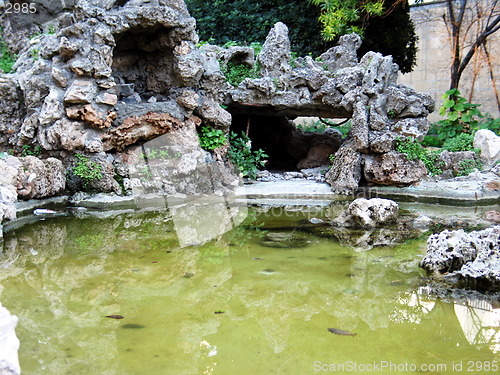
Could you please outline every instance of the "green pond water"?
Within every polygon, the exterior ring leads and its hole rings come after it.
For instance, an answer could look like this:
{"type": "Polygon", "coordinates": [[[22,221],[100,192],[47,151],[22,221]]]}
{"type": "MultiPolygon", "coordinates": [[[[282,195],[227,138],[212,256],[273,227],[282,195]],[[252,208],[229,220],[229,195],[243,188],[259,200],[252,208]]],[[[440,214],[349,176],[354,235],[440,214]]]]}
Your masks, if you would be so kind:
{"type": "MultiPolygon", "coordinates": [[[[0,302],[20,319],[16,333],[22,342],[19,355],[23,375],[96,374],[108,375],[219,374],[315,374],[319,373],[356,374],[376,373],[387,374],[500,374],[500,309],[482,301],[457,302],[435,298],[425,293],[423,272],[417,266],[426,249],[425,237],[394,230],[392,236],[400,235],[402,243],[388,246],[382,244],[391,234],[376,232],[376,241],[365,232],[336,232],[328,225],[307,223],[309,216],[301,211],[251,210],[246,220],[234,229],[202,245],[181,247],[171,213],[165,211],[106,213],[96,217],[83,214],[51,218],[6,233],[0,260],[0,302]],[[332,334],[327,328],[337,328],[357,335],[347,336],[332,334]],[[106,318],[110,315],[122,315],[123,319],[106,318]],[[353,237],[357,246],[348,246],[353,237]]],[[[314,217],[328,219],[328,215],[320,210],[314,217]]]]}

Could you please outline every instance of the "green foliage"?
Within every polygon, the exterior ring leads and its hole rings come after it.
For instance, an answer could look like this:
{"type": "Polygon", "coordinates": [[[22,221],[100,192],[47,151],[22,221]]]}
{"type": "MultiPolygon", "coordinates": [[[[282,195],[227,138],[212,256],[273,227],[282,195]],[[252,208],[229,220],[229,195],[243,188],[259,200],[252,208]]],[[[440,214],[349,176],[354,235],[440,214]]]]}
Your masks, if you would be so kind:
{"type": "Polygon", "coordinates": [[[384,4],[383,0],[371,0],[367,1],[349,0],[310,0],[312,4],[320,7],[321,13],[319,20],[323,26],[322,35],[325,40],[334,40],[339,36],[351,33],[363,34],[363,28],[357,22],[366,17],[376,15],[381,16],[384,11],[384,4]]]}
{"type": "Polygon", "coordinates": [[[38,145],[34,146],[26,144],[21,147],[20,157],[31,156],[38,156],[40,155],[42,150],[41,146],[38,145]]]}
{"type": "Polygon", "coordinates": [[[422,146],[427,147],[441,147],[443,143],[444,142],[435,136],[430,135],[426,135],[421,143],[422,146]]]}
{"type": "Polygon", "coordinates": [[[395,110],[393,109],[391,109],[387,111],[387,116],[391,119],[395,118],[397,115],[395,110]]]}
{"type": "Polygon", "coordinates": [[[464,159],[466,160],[462,160],[459,164],[458,171],[458,176],[464,176],[468,175],[474,171],[475,169],[482,170],[482,163],[480,160],[472,159],[464,159]]]}
{"type": "Polygon", "coordinates": [[[81,154],[74,154],[77,159],[76,164],[72,167],[72,171],[74,175],[82,180],[84,189],[91,183],[102,178],[101,165],[91,161],[86,157],[81,154]]]}
{"type": "Polygon", "coordinates": [[[3,40],[3,31],[1,27],[0,30],[0,72],[6,73],[10,73],[12,72],[12,68],[15,63],[17,59],[17,55],[13,54],[10,53],[6,44],[3,40]]]}
{"type": "Polygon", "coordinates": [[[222,130],[213,128],[208,126],[205,126],[200,129],[200,133],[198,134],[201,147],[207,151],[211,151],[226,144],[227,140],[226,136],[222,130]]]}
{"type": "Polygon", "coordinates": [[[227,64],[221,64],[221,70],[228,82],[232,85],[236,87],[246,78],[257,78],[260,67],[257,62],[253,67],[246,64],[229,61],[227,64]]]}
{"type": "Polygon", "coordinates": [[[488,116],[480,123],[479,128],[482,129],[488,129],[496,133],[496,135],[500,136],[500,118],[493,119],[493,118],[488,116]]]}
{"type": "Polygon", "coordinates": [[[182,156],[180,152],[173,153],[168,150],[164,149],[148,149],[145,156],[148,160],[163,159],[178,159],[182,156]]]}
{"type": "MultiPolygon", "coordinates": [[[[305,132],[322,132],[326,130],[329,126],[322,122],[318,120],[315,121],[311,120],[310,121],[297,124],[297,128],[305,132]]],[[[346,137],[350,130],[352,125],[350,120],[345,123],[341,125],[337,125],[333,123],[329,125],[337,130],[339,130],[342,134],[342,138],[346,137]]]]}
{"type": "Polygon", "coordinates": [[[461,151],[474,151],[473,142],[474,138],[473,134],[461,133],[459,135],[453,138],[449,138],[445,140],[442,147],[447,150],[452,152],[461,151]]]}
{"type": "Polygon", "coordinates": [[[30,55],[36,62],[39,58],[39,49],[31,49],[30,51],[30,55]]]}
{"type": "Polygon", "coordinates": [[[457,89],[452,89],[447,91],[442,97],[444,100],[443,104],[439,111],[440,115],[445,117],[445,119],[438,122],[432,130],[436,132],[436,136],[443,141],[448,138],[454,137],[461,133],[472,133],[472,131],[477,129],[479,123],[476,117],[480,118],[484,117],[481,113],[478,108],[480,105],[469,103],[464,97],[460,96],[460,91],[457,89]]]}
{"type": "MultiPolygon", "coordinates": [[[[255,78],[259,77],[260,65],[258,61],[252,66],[243,63],[238,61],[230,61],[226,63],[219,61],[221,68],[222,72],[230,84],[236,87],[246,78],[255,78]]],[[[262,43],[254,42],[249,45],[255,50],[253,51],[256,58],[262,49],[262,43]]],[[[243,44],[235,41],[231,41],[224,44],[223,47],[226,48],[233,46],[240,46],[243,44]]]]}
{"type": "Polygon", "coordinates": [[[206,40],[221,45],[229,41],[248,42],[264,42],[267,35],[275,23],[280,21],[288,25],[292,50],[304,54],[312,53],[317,56],[334,44],[323,40],[321,36],[321,25],[318,20],[320,9],[312,4],[307,0],[185,0],[186,4],[192,16],[197,19],[198,34],[202,40],[206,40]]]}
{"type": "Polygon", "coordinates": [[[329,157],[330,164],[334,165],[333,164],[335,160],[335,154],[330,154],[329,157]]]}
{"type": "Polygon", "coordinates": [[[439,155],[440,151],[430,151],[427,149],[423,148],[421,144],[417,142],[415,138],[407,138],[403,140],[401,139],[396,139],[396,151],[400,152],[405,154],[408,160],[421,160],[424,164],[427,170],[430,175],[438,175],[442,173],[442,167],[439,161],[439,155]]]}
{"type": "Polygon", "coordinates": [[[49,24],[48,27],[47,34],[50,35],[54,35],[56,32],[56,26],[53,24],[49,24]]]}
{"type": "Polygon", "coordinates": [[[398,64],[400,70],[404,73],[411,72],[416,63],[417,46],[418,40],[413,22],[410,16],[408,1],[394,0],[309,0],[321,8],[320,22],[323,26],[322,34],[326,40],[338,41],[339,37],[348,33],[355,32],[363,37],[363,43],[358,50],[358,58],[364,55],[369,51],[374,51],[393,56],[394,62],[398,64]]]}
{"type": "Polygon", "coordinates": [[[320,121],[316,121],[310,120],[309,121],[300,123],[296,125],[296,127],[304,132],[323,132],[327,127],[325,124],[320,121]]]}
{"type": "Polygon", "coordinates": [[[252,152],[250,138],[242,132],[240,136],[231,131],[230,136],[230,148],[228,154],[229,158],[243,175],[244,177],[248,177],[252,179],[256,179],[256,174],[260,167],[265,166],[265,159],[269,156],[261,149],[252,152]]]}

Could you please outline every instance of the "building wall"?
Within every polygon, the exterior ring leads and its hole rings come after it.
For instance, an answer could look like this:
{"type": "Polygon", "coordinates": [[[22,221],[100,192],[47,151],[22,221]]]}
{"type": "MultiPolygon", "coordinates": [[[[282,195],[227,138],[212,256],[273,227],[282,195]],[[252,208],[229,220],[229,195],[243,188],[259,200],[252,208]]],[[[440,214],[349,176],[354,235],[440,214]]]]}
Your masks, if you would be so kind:
{"type": "MultiPolygon", "coordinates": [[[[450,88],[450,71],[452,54],[449,33],[443,17],[447,12],[446,1],[432,1],[411,8],[411,16],[414,21],[419,40],[419,51],[417,55],[417,65],[413,72],[400,76],[399,82],[413,87],[418,91],[430,93],[436,101],[436,111],[429,117],[433,121],[440,120],[438,110],[444,100],[440,97],[450,88]]],[[[488,113],[494,117],[500,117],[500,112],[484,51],[475,55],[464,72],[459,85],[459,91],[472,103],[481,104],[480,110],[484,113],[488,113]]],[[[487,43],[497,89],[500,78],[500,30],[489,37],[487,43]]],[[[471,5],[467,12],[469,20],[465,21],[464,27],[471,25],[470,19],[476,14],[475,6],[479,6],[487,14],[491,11],[494,0],[469,1],[471,5]]],[[[476,34],[478,23],[473,23],[469,33],[462,42],[465,47],[476,34]]],[[[500,8],[495,10],[500,13],[500,8]]],[[[500,2],[496,7],[500,7],[500,2]]]]}

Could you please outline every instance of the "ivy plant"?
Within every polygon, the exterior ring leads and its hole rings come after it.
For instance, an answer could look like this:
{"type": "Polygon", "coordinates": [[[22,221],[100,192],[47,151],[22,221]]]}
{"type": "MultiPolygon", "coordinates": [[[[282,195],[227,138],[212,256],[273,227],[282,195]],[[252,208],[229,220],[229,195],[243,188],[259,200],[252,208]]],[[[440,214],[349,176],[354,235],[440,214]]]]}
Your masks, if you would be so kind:
{"type": "Polygon", "coordinates": [[[244,177],[248,177],[252,179],[256,179],[256,174],[260,167],[265,166],[265,159],[269,156],[261,149],[252,152],[251,142],[248,136],[243,132],[239,135],[231,131],[230,136],[230,148],[227,155],[244,177]]]}
{"type": "Polygon", "coordinates": [[[430,175],[438,175],[442,174],[442,162],[439,162],[439,157],[440,151],[431,151],[427,149],[423,148],[421,144],[417,142],[415,138],[409,138],[403,139],[397,138],[395,150],[405,154],[408,160],[421,160],[424,164],[427,170],[430,175]]]}
{"type": "Polygon", "coordinates": [[[83,186],[84,188],[88,188],[89,184],[102,178],[102,173],[101,166],[97,163],[90,161],[90,159],[81,154],[74,154],[77,160],[75,164],[72,168],[72,172],[74,175],[82,180],[83,186]]]}
{"type": "Polygon", "coordinates": [[[222,130],[213,128],[208,126],[205,126],[200,129],[200,133],[198,134],[201,147],[208,151],[212,151],[219,147],[224,146],[227,142],[227,138],[225,134],[222,130]]]}

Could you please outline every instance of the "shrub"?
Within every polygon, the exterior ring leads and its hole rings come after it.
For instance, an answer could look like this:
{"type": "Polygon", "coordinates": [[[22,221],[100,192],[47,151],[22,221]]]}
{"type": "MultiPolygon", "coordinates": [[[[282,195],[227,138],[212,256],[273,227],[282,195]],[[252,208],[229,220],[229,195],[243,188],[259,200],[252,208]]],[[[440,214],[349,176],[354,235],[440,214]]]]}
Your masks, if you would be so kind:
{"type": "Polygon", "coordinates": [[[0,71],[4,73],[10,73],[12,72],[12,68],[17,59],[17,55],[13,54],[10,53],[6,44],[3,40],[2,38],[3,32],[3,31],[0,27],[0,71]]]}
{"type": "Polygon", "coordinates": [[[198,134],[201,147],[207,151],[211,151],[226,144],[227,140],[226,136],[222,130],[213,128],[208,126],[201,127],[200,134],[198,134]]]}
{"type": "Polygon", "coordinates": [[[478,108],[480,105],[469,103],[464,97],[460,96],[460,91],[457,89],[452,89],[447,91],[442,97],[444,100],[443,104],[439,112],[441,116],[445,116],[445,119],[433,124],[429,132],[430,135],[434,135],[444,142],[446,139],[454,137],[461,133],[471,133],[478,128],[479,123],[476,117],[480,118],[484,117],[481,113],[478,108]]]}
{"type": "Polygon", "coordinates": [[[427,147],[440,147],[443,145],[443,141],[441,140],[435,136],[430,135],[426,135],[421,143],[422,146],[427,147]]]}
{"type": "Polygon", "coordinates": [[[468,175],[474,171],[475,169],[482,170],[482,162],[478,160],[472,159],[464,159],[466,160],[462,160],[459,164],[457,176],[464,176],[468,175]]]}
{"type": "Polygon", "coordinates": [[[225,64],[221,64],[221,70],[227,80],[232,86],[236,87],[246,78],[257,78],[260,67],[258,63],[255,63],[253,67],[243,63],[237,63],[230,61],[225,64]]]}
{"type": "Polygon", "coordinates": [[[463,151],[474,151],[473,143],[474,137],[472,134],[462,133],[457,136],[453,138],[446,139],[442,147],[447,150],[452,152],[463,151]]]}
{"type": "Polygon", "coordinates": [[[102,179],[101,165],[90,161],[90,159],[86,157],[81,154],[74,154],[77,159],[76,164],[72,168],[72,172],[74,175],[82,180],[83,186],[85,188],[87,188],[91,182],[102,179]]]}
{"type": "Polygon", "coordinates": [[[496,135],[500,136],[500,118],[494,119],[493,118],[488,116],[484,121],[482,121],[479,127],[481,129],[488,129],[496,133],[496,135]]]}
{"type": "MultiPolygon", "coordinates": [[[[256,62],[253,66],[240,62],[230,61],[226,63],[219,61],[221,68],[222,72],[230,84],[236,87],[246,78],[255,78],[259,77],[260,65],[256,58],[256,62]]],[[[257,57],[262,49],[262,43],[254,42],[249,45],[254,49],[254,56],[257,57]]],[[[224,44],[223,47],[226,48],[233,46],[238,46],[243,44],[236,42],[232,41],[224,44]]]]}
{"type": "Polygon", "coordinates": [[[242,132],[240,136],[231,131],[230,136],[230,148],[228,154],[229,158],[243,175],[244,177],[248,177],[252,179],[256,179],[256,174],[260,167],[265,166],[265,159],[269,156],[261,149],[252,152],[250,138],[242,132]]]}
{"type": "Polygon", "coordinates": [[[397,138],[395,150],[405,154],[408,160],[421,160],[424,164],[427,170],[430,175],[438,175],[442,173],[442,166],[439,161],[439,157],[440,151],[431,151],[423,148],[421,144],[417,142],[415,138],[408,138],[403,140],[397,138]]]}

